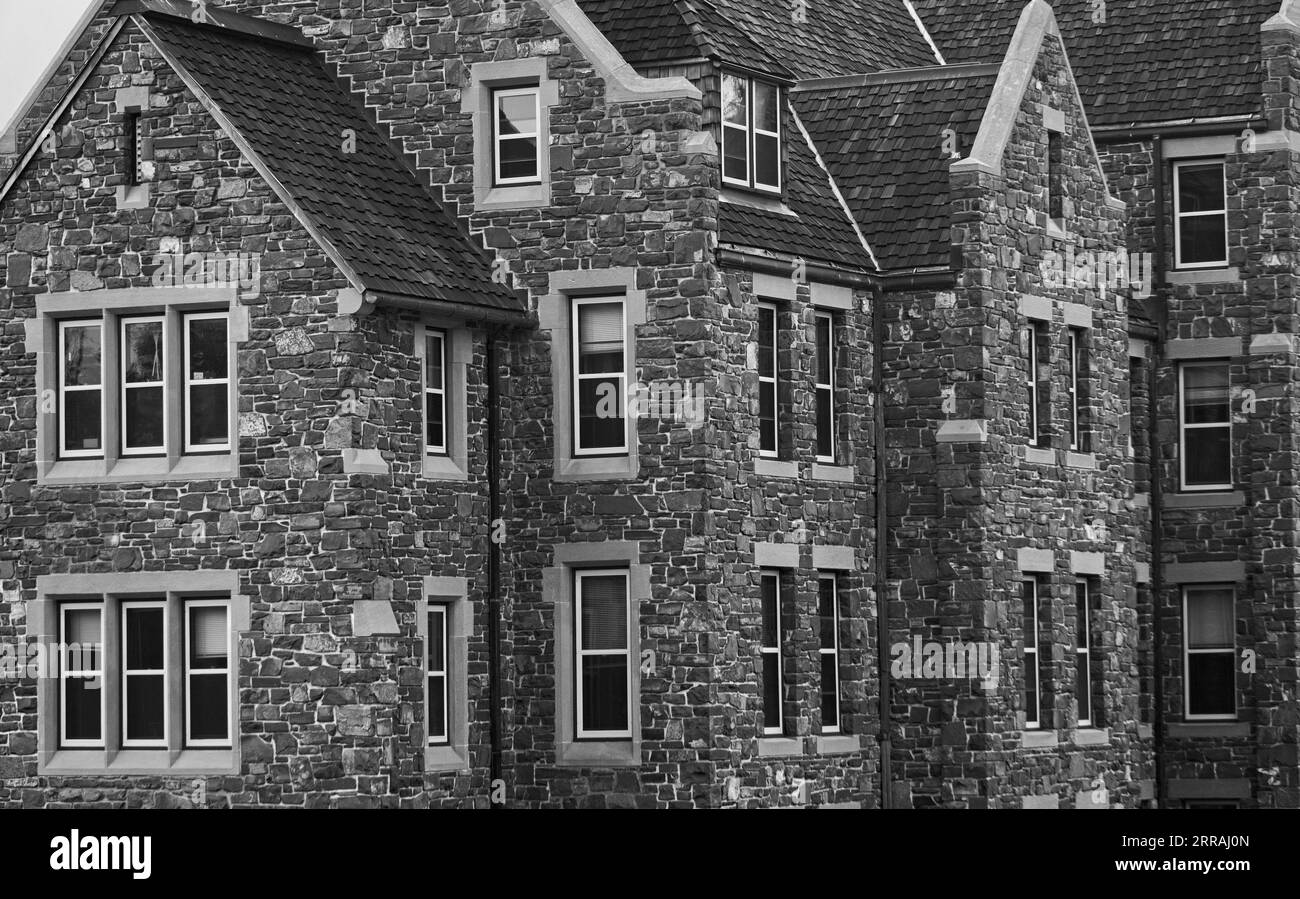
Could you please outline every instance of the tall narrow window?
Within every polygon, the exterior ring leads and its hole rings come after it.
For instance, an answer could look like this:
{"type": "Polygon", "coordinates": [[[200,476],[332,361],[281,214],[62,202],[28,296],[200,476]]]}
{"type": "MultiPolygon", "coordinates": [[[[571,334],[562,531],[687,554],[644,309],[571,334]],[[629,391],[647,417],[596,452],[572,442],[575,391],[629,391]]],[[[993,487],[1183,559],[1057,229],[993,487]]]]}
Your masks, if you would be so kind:
{"type": "Polygon", "coordinates": [[[781,643],[781,591],[779,575],[775,572],[762,572],[761,577],[761,638],[760,651],[762,666],[763,704],[763,733],[770,735],[783,734],[783,665],[781,643]]]}
{"type": "Polygon", "coordinates": [[[446,336],[444,332],[435,330],[426,330],[426,350],[424,358],[425,372],[425,391],[426,453],[440,455],[447,454],[446,423],[446,336]]]}
{"type": "Polygon", "coordinates": [[[1091,667],[1092,631],[1090,593],[1088,581],[1081,577],[1075,583],[1076,617],[1076,672],[1075,687],[1079,726],[1091,726],[1093,717],[1091,667]]]}
{"type": "Polygon", "coordinates": [[[536,86],[519,88],[499,89],[493,92],[494,122],[494,184],[501,185],[536,183],[540,182],[540,89],[536,86]]]}
{"type": "Polygon", "coordinates": [[[66,603],[61,606],[60,687],[61,732],[59,741],[64,748],[103,747],[104,741],[105,689],[103,679],[103,607],[97,603],[66,603]]]}
{"type": "Polygon", "coordinates": [[[1024,328],[1024,337],[1027,353],[1027,388],[1029,412],[1029,446],[1040,446],[1040,424],[1039,420],[1040,398],[1038,366],[1038,348],[1040,333],[1038,323],[1031,322],[1024,328]]]}
{"type": "Polygon", "coordinates": [[[1041,704],[1039,670],[1040,661],[1038,644],[1040,638],[1037,579],[1027,578],[1022,581],[1023,633],[1023,669],[1025,688],[1025,695],[1026,729],[1035,729],[1041,727],[1041,704]]]}
{"type": "Polygon", "coordinates": [[[160,316],[121,319],[122,392],[121,396],[122,432],[122,455],[156,455],[165,453],[166,414],[166,374],[164,358],[164,318],[160,316]]]}
{"type": "Polygon", "coordinates": [[[815,343],[816,353],[815,368],[817,461],[835,462],[834,407],[834,367],[835,351],[833,319],[831,314],[818,312],[815,317],[815,343]]]}
{"type": "Polygon", "coordinates": [[[777,344],[777,309],[773,304],[760,303],[758,307],[758,367],[760,422],[760,456],[777,457],[779,450],[778,436],[779,418],[779,406],[777,344]]]}
{"type": "Polygon", "coordinates": [[[125,121],[125,129],[127,141],[127,156],[128,182],[129,186],[137,186],[144,183],[143,160],[144,143],[143,132],[143,119],[139,111],[126,112],[125,121]]]}
{"type": "Polygon", "coordinates": [[[1083,361],[1083,343],[1080,329],[1070,328],[1068,332],[1068,396],[1070,407],[1070,450],[1084,450],[1081,426],[1081,413],[1080,374],[1083,361]]]}
{"type": "Polygon", "coordinates": [[[1059,226],[1063,226],[1065,217],[1065,189],[1066,181],[1064,167],[1064,134],[1048,129],[1048,145],[1047,190],[1048,194],[1047,211],[1049,218],[1059,226]]]}
{"type": "Polygon", "coordinates": [[[839,664],[839,617],[837,583],[835,576],[821,576],[818,583],[819,591],[818,598],[820,633],[821,703],[822,734],[838,733],[840,729],[839,664]]]}
{"type": "Polygon", "coordinates": [[[1183,363],[1179,369],[1181,424],[1180,468],[1183,490],[1224,490],[1232,488],[1231,457],[1231,419],[1228,362],[1207,362],[1183,363]]]}
{"type": "Polygon", "coordinates": [[[123,602],[122,608],[122,692],[123,746],[167,746],[167,702],[166,601],[123,602]]]}
{"type": "Polygon", "coordinates": [[[103,456],[103,412],[102,325],[101,321],[66,321],[59,324],[59,395],[58,399],[59,455],[66,458],[103,456]]]}
{"type": "Polygon", "coordinates": [[[1187,719],[1228,719],[1236,717],[1236,692],[1235,683],[1236,661],[1234,590],[1231,586],[1186,586],[1184,590],[1185,650],[1184,655],[1185,686],[1185,710],[1187,719]]]}
{"type": "Polygon", "coordinates": [[[626,398],[624,303],[606,298],[573,299],[574,371],[575,455],[609,455],[625,452],[627,447],[625,408],[626,398]]]}
{"type": "Polygon", "coordinates": [[[1209,268],[1226,266],[1228,260],[1225,167],[1222,161],[1208,162],[1174,163],[1175,265],[1179,268],[1209,268]]]}
{"type": "Polygon", "coordinates": [[[430,606],[428,612],[427,657],[427,686],[426,701],[429,705],[428,714],[429,728],[428,741],[430,745],[445,745],[449,743],[448,702],[448,646],[447,609],[443,606],[430,606]]]}
{"type": "Polygon", "coordinates": [[[224,601],[200,600],[186,603],[186,739],[189,746],[225,746],[230,744],[228,696],[230,676],[228,606],[224,601]]]}
{"type": "Polygon", "coordinates": [[[631,738],[630,709],[631,660],[628,631],[628,572],[623,569],[579,571],[575,573],[577,640],[577,739],[631,738]]]}
{"type": "Polygon", "coordinates": [[[722,77],[722,111],[723,175],[725,183],[768,192],[779,192],[781,188],[781,90],[773,84],[725,72],[722,77]]]}
{"type": "Polygon", "coordinates": [[[188,314],[184,320],[185,396],[185,446],[187,452],[214,452],[230,450],[228,322],[227,312],[188,314]]]}

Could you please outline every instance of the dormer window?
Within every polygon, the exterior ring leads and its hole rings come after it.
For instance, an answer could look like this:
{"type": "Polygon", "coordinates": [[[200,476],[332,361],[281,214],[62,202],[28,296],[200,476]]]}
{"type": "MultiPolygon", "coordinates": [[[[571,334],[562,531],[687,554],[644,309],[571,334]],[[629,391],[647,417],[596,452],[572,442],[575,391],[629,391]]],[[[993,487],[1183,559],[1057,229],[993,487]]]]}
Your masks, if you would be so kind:
{"type": "Polygon", "coordinates": [[[781,189],[781,141],[780,88],[774,84],[725,72],[722,77],[722,136],[723,180],[725,184],[753,190],[779,193],[781,189]]]}

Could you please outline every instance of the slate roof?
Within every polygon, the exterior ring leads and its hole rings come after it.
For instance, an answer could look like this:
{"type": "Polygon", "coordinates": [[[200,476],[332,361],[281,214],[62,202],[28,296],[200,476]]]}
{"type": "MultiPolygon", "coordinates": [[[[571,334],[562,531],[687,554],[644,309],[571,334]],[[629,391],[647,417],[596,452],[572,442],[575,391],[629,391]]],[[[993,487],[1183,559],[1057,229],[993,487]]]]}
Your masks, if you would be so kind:
{"type": "Polygon", "coordinates": [[[488,257],[406,167],[388,141],[377,133],[351,95],[326,72],[316,54],[308,48],[248,37],[222,28],[198,25],[154,12],[144,16],[160,44],[214,101],[299,206],[370,291],[522,312],[525,303],[504,285],[492,283],[488,257]],[[341,153],[341,135],[346,128],[356,131],[356,153],[341,153]]]}
{"type": "Polygon", "coordinates": [[[819,165],[813,152],[788,113],[783,124],[787,147],[785,203],[792,215],[735,202],[722,201],[719,212],[719,243],[751,247],[868,270],[875,268],[842,206],[836,197],[826,170],[819,165]]]}
{"type": "MultiPolygon", "coordinates": [[[[1163,121],[1260,114],[1261,97],[1260,26],[1281,8],[1281,0],[1108,0],[1105,22],[1093,22],[1093,0],[1053,0],[1053,5],[1092,128],[1101,128],[1163,121]]],[[[1001,60],[1024,4],[978,0],[914,0],[918,13],[948,63],[1001,60]]]]}
{"type": "Polygon", "coordinates": [[[579,5],[632,65],[704,56],[768,73],[769,59],[801,79],[868,72],[891,68],[934,65],[936,59],[901,0],[807,0],[805,23],[794,24],[792,12],[794,0],[579,0],[579,5]]]}
{"type": "Polygon", "coordinates": [[[953,160],[943,153],[944,129],[954,129],[963,153],[972,146],[996,79],[995,66],[936,68],[869,76],[849,85],[839,82],[808,85],[792,93],[793,102],[883,270],[891,271],[948,266],[950,261],[949,218],[949,165],[953,160]]]}

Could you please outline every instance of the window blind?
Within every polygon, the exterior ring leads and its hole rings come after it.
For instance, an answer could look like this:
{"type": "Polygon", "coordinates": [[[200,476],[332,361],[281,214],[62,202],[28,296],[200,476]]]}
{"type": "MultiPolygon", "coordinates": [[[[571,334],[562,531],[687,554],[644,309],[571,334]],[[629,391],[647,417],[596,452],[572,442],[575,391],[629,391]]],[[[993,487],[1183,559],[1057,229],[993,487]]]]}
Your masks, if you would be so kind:
{"type": "Polygon", "coordinates": [[[625,578],[620,575],[583,577],[580,582],[581,586],[582,650],[600,650],[623,649],[627,647],[627,599],[625,578]]]}
{"type": "Polygon", "coordinates": [[[191,635],[194,657],[199,660],[226,657],[228,644],[225,607],[199,607],[191,610],[191,635]]]}

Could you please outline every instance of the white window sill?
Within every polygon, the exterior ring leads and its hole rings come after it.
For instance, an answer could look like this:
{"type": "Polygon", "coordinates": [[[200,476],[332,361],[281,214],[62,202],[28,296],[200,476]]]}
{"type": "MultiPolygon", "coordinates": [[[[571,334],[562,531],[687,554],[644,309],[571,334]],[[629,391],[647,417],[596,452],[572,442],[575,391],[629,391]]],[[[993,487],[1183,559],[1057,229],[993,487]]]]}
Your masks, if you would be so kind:
{"type": "Polygon", "coordinates": [[[1066,454],[1066,468],[1086,470],[1095,470],[1097,467],[1097,460],[1095,454],[1091,453],[1082,453],[1075,451],[1068,451],[1066,454]]]}
{"type": "Polygon", "coordinates": [[[1055,748],[1059,742],[1056,731],[1051,729],[1022,730],[1022,747],[1026,749],[1055,748]]]}
{"type": "Polygon", "coordinates": [[[544,183],[508,185],[475,189],[475,212],[537,207],[550,205],[551,201],[549,184],[544,183]]]}
{"type": "Polygon", "coordinates": [[[554,475],[556,481],[597,481],[630,479],[636,477],[637,467],[635,456],[629,455],[602,457],[577,457],[565,460],[557,460],[554,475]]]}
{"type": "Polygon", "coordinates": [[[1201,284],[1220,284],[1240,281],[1240,272],[1238,267],[1225,267],[1218,268],[1194,269],[1184,269],[1168,271],[1165,275],[1166,282],[1170,284],[1196,285],[1201,284]]]}
{"type": "Polygon", "coordinates": [[[557,767],[618,767],[639,766],[641,761],[639,742],[631,739],[603,741],[564,741],[557,744],[556,761],[557,767]]]}
{"type": "Polygon", "coordinates": [[[450,773],[468,772],[470,767],[467,758],[467,746],[458,746],[443,745],[439,746],[427,746],[425,753],[425,773],[450,773]]]}
{"type": "Polygon", "coordinates": [[[759,476],[795,479],[799,478],[799,467],[796,461],[786,461],[763,457],[754,457],[754,473],[759,476]]]}
{"type": "Polygon", "coordinates": [[[851,734],[834,734],[830,735],[818,735],[814,737],[815,752],[819,755],[854,753],[858,752],[862,749],[859,736],[851,734]]]}
{"type": "Polygon", "coordinates": [[[150,187],[148,183],[132,186],[120,185],[115,189],[116,205],[118,209],[139,209],[148,207],[150,198],[150,187]]]}
{"type": "Polygon", "coordinates": [[[424,478],[433,480],[454,481],[468,481],[468,473],[461,462],[449,456],[427,454],[424,458],[422,474],[424,478]]]}
{"type": "Polygon", "coordinates": [[[174,775],[197,776],[237,774],[235,753],[229,749],[187,749],[175,754],[166,749],[124,749],[113,754],[97,749],[66,749],[56,751],[50,759],[38,766],[38,775],[54,776],[115,775],[174,775]]]}
{"type": "Polygon", "coordinates": [[[757,741],[757,757],[770,757],[804,755],[803,743],[801,739],[779,736],[764,736],[757,741]]]}
{"type": "Polygon", "coordinates": [[[166,457],[120,458],[113,461],[111,468],[105,459],[70,459],[46,463],[36,482],[41,485],[84,485],[88,483],[124,483],[232,478],[237,476],[237,454],[231,452],[208,455],[181,456],[173,460],[166,457]]]}
{"type": "Polygon", "coordinates": [[[1110,741],[1109,732],[1104,730],[1088,726],[1082,726],[1075,731],[1071,742],[1077,746],[1087,746],[1108,745],[1110,741]]]}
{"type": "Polygon", "coordinates": [[[838,466],[821,463],[815,463],[812,467],[811,475],[812,479],[845,483],[853,483],[855,479],[855,470],[848,466],[838,466]]]}
{"type": "Polygon", "coordinates": [[[1051,449],[1031,446],[1026,446],[1024,456],[1026,462],[1034,464],[1038,464],[1055,465],[1057,461],[1055,450],[1051,449]]]}
{"type": "Polygon", "coordinates": [[[1044,213],[1045,230],[1048,237],[1056,239],[1068,239],[1070,236],[1064,225],[1064,219],[1060,218],[1050,218],[1044,213]]]}
{"type": "Polygon", "coordinates": [[[1198,494],[1198,493],[1169,494],[1164,499],[1165,508],[1176,509],[1188,509],[1234,507],[1244,505],[1244,493],[1240,491],[1198,494]]]}

